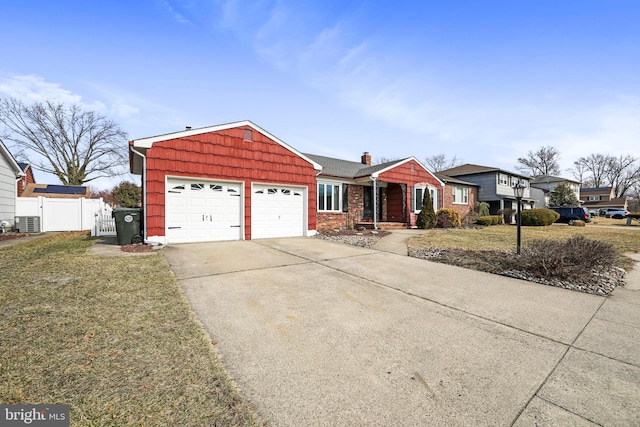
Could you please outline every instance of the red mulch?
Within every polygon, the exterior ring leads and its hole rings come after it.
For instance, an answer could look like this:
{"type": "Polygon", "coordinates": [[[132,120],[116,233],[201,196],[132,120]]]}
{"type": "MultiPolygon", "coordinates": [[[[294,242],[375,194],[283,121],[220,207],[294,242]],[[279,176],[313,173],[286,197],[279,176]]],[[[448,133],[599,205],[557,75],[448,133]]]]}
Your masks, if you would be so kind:
{"type": "Polygon", "coordinates": [[[141,244],[130,244],[128,245],[122,245],[121,247],[121,251],[126,252],[138,253],[149,252],[153,251],[153,247],[151,245],[141,244]]]}
{"type": "Polygon", "coordinates": [[[27,237],[31,235],[30,234],[24,233],[10,233],[8,234],[0,234],[0,241],[9,240],[17,238],[27,237]]]}
{"type": "Polygon", "coordinates": [[[358,230],[342,229],[343,230],[322,231],[322,234],[331,236],[348,235],[361,235],[365,236],[372,235],[376,235],[382,237],[389,235],[392,232],[382,230],[378,230],[374,232],[374,230],[366,229],[362,230],[358,230]]]}

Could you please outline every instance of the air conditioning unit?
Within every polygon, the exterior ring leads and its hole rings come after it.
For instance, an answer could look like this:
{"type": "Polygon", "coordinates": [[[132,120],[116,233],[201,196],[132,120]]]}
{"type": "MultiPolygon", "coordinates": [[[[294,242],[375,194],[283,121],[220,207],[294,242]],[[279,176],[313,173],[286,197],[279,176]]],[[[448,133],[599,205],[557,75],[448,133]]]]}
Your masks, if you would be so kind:
{"type": "Polygon", "coordinates": [[[24,233],[39,233],[41,229],[40,222],[40,216],[20,216],[15,218],[15,227],[19,232],[24,233]]]}

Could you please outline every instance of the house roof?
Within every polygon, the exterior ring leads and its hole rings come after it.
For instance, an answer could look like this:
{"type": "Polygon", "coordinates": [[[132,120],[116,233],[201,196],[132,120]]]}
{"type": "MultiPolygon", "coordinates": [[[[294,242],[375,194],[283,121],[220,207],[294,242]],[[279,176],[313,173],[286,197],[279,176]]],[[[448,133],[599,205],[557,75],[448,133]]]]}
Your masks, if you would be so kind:
{"type": "MultiPolygon", "coordinates": [[[[181,131],[150,137],[130,141],[130,146],[135,151],[143,154],[147,149],[152,147],[154,143],[174,139],[183,138],[195,135],[225,130],[243,126],[247,126],[266,136],[278,144],[312,164],[315,170],[321,170],[322,166],[304,155],[286,143],[249,120],[234,122],[212,126],[193,129],[188,129],[181,131]]],[[[142,164],[139,160],[138,156],[134,156],[131,160],[131,172],[140,174],[142,170],[142,164]]]]}
{"type": "Polygon", "coordinates": [[[581,194],[584,193],[601,193],[608,194],[612,191],[612,187],[597,187],[595,188],[581,188],[580,190],[581,194]]]}
{"type": "Polygon", "coordinates": [[[449,184],[455,184],[480,187],[479,186],[478,184],[465,181],[445,175],[441,173],[436,173],[435,175],[442,181],[449,184]]]}
{"type": "Polygon", "coordinates": [[[0,156],[4,157],[7,163],[12,169],[14,172],[16,177],[24,176],[24,172],[15,159],[1,140],[0,141],[0,156]]]}
{"type": "Polygon", "coordinates": [[[90,186],[71,186],[47,184],[43,184],[29,183],[20,197],[38,197],[36,196],[51,197],[75,198],[82,197],[89,197],[90,193],[90,186]]]}
{"type": "Polygon", "coordinates": [[[322,165],[323,169],[319,175],[354,179],[369,176],[376,178],[379,175],[385,172],[412,160],[419,164],[426,172],[430,174],[443,185],[442,181],[434,174],[425,167],[416,159],[412,157],[396,160],[370,166],[362,163],[306,153],[304,155],[322,165]]]}
{"type": "Polygon", "coordinates": [[[484,173],[497,172],[501,172],[520,177],[530,179],[530,177],[520,174],[506,170],[494,167],[485,166],[472,164],[466,164],[459,166],[455,167],[441,171],[440,173],[446,176],[453,177],[478,174],[484,173]]]}
{"type": "Polygon", "coordinates": [[[626,209],[627,205],[627,199],[623,197],[619,198],[613,198],[609,200],[601,201],[587,201],[583,203],[583,206],[590,208],[618,207],[621,207],[626,209]]]}
{"type": "Polygon", "coordinates": [[[571,179],[556,176],[548,175],[537,175],[539,176],[532,177],[530,180],[531,184],[538,184],[558,182],[570,182],[580,184],[580,181],[578,181],[571,179]]]}
{"type": "Polygon", "coordinates": [[[401,163],[412,158],[391,161],[376,165],[370,166],[362,163],[306,153],[303,154],[323,166],[320,175],[347,178],[356,178],[374,174],[383,170],[401,163]]]}

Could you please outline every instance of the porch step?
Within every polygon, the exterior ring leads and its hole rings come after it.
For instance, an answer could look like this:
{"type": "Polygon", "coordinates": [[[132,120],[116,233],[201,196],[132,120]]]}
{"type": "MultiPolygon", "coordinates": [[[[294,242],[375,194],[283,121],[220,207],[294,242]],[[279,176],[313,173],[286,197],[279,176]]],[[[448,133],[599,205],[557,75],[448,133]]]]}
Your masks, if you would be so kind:
{"type": "MultiPolygon", "coordinates": [[[[407,224],[399,222],[377,222],[378,229],[385,230],[403,229],[407,229],[407,224]]],[[[361,222],[356,224],[356,229],[363,227],[367,229],[374,229],[374,222],[361,222]]]]}

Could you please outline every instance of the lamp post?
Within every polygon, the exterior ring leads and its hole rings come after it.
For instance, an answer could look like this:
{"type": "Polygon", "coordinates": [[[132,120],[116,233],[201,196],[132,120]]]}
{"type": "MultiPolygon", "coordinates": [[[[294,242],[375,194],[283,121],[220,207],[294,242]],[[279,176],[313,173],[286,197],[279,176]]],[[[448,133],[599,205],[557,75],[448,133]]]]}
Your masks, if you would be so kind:
{"type": "Polygon", "coordinates": [[[521,249],[521,201],[524,193],[525,185],[518,181],[513,187],[514,194],[517,201],[517,255],[520,255],[521,249]]]}

